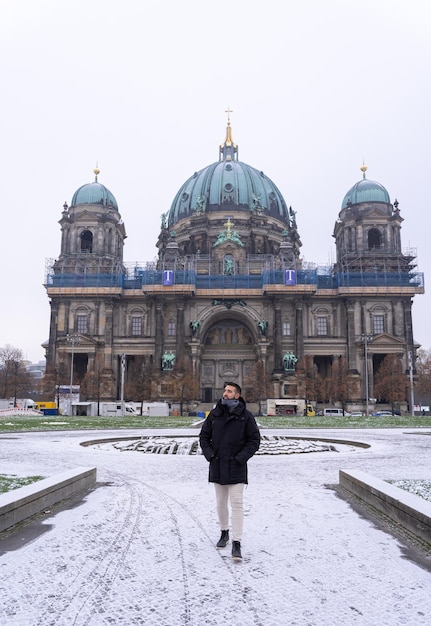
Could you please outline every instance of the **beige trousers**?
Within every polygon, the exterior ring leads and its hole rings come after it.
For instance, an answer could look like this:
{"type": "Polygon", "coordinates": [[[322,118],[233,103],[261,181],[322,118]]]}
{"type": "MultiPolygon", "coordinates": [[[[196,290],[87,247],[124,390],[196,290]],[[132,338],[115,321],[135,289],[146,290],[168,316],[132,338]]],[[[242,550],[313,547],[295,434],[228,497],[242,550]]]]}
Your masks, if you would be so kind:
{"type": "Polygon", "coordinates": [[[231,512],[231,519],[232,541],[241,541],[243,530],[244,511],[243,504],[243,497],[244,483],[233,484],[229,485],[221,485],[214,482],[216,497],[216,502],[218,518],[221,530],[229,530],[229,518],[228,501],[230,502],[231,512]]]}

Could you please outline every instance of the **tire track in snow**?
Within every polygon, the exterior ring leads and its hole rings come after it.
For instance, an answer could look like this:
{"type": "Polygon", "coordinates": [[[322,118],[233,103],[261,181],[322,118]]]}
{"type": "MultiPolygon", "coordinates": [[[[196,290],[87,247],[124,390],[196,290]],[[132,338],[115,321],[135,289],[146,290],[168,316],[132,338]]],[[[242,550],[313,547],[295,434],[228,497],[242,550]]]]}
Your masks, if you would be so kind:
{"type": "MultiPolygon", "coordinates": [[[[247,567],[247,559],[244,559],[244,564],[233,561],[230,556],[230,549],[228,548],[228,556],[220,550],[215,549],[214,538],[210,536],[206,527],[184,502],[180,501],[159,488],[138,479],[133,480],[151,491],[159,502],[163,502],[168,509],[174,530],[174,536],[178,542],[184,591],[184,619],[183,624],[194,624],[192,608],[192,589],[195,585],[190,579],[189,572],[193,572],[193,556],[185,551],[182,530],[185,526],[190,530],[190,524],[184,524],[184,516],[193,521],[192,534],[196,534],[196,529],[200,531],[200,536],[205,537],[210,555],[223,565],[223,572],[218,571],[218,577],[226,583],[226,572],[229,576],[231,589],[236,589],[244,601],[241,605],[241,619],[243,625],[248,624],[263,625],[261,614],[265,613],[270,616],[271,611],[265,597],[254,590],[251,581],[247,585],[243,567],[247,567]],[[243,612],[249,612],[252,621],[247,621],[243,612]]],[[[233,614],[238,614],[238,597],[234,595],[233,599],[233,614]]],[[[214,624],[219,624],[220,616],[216,614],[214,624]]],[[[124,479],[130,480],[128,476],[123,476],[124,479]]],[[[201,600],[197,603],[201,606],[201,600]]],[[[207,620],[208,624],[213,623],[207,620]]]]}
{"type": "MultiPolygon", "coordinates": [[[[37,626],[46,626],[50,624],[58,624],[58,618],[74,625],[88,623],[95,611],[94,607],[99,609],[120,571],[135,536],[137,527],[142,515],[142,499],[140,491],[128,481],[124,481],[123,485],[127,489],[129,500],[127,509],[113,537],[108,535],[108,540],[103,545],[103,550],[97,552],[97,565],[87,567],[87,562],[79,572],[61,597],[54,597],[44,612],[38,619],[37,626]]],[[[99,534],[97,538],[98,544],[102,545],[99,534]]],[[[105,531],[102,535],[106,538],[107,534],[105,531]]],[[[112,478],[116,475],[111,473],[112,478]]]]}

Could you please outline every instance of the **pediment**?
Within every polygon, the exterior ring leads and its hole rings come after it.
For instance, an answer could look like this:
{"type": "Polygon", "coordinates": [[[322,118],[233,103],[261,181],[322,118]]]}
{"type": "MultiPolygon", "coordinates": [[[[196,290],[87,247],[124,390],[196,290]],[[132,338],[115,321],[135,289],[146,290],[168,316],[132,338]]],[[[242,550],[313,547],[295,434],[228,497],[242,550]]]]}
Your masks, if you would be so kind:
{"type": "Polygon", "coordinates": [[[368,343],[368,349],[374,352],[396,352],[399,350],[404,350],[406,344],[405,340],[391,335],[387,333],[383,333],[376,336],[370,341],[368,343]]]}
{"type": "Polygon", "coordinates": [[[76,347],[77,350],[80,347],[85,347],[89,346],[94,347],[99,343],[96,340],[91,337],[90,337],[82,335],[80,337],[80,342],[76,347]]]}
{"type": "MultiPolygon", "coordinates": [[[[94,348],[98,345],[98,341],[92,337],[83,334],[79,334],[79,342],[74,342],[74,352],[85,352],[89,348],[94,348]]],[[[66,337],[63,337],[58,340],[58,343],[65,345],[69,344],[66,337]]]]}
{"type": "Polygon", "coordinates": [[[87,209],[83,209],[78,215],[74,216],[74,223],[79,222],[88,221],[97,222],[104,216],[104,212],[100,211],[96,213],[87,209]]]}
{"type": "Polygon", "coordinates": [[[391,214],[388,211],[387,205],[373,205],[366,209],[362,208],[358,215],[356,216],[356,220],[365,223],[369,221],[387,219],[391,218],[391,214]]]}

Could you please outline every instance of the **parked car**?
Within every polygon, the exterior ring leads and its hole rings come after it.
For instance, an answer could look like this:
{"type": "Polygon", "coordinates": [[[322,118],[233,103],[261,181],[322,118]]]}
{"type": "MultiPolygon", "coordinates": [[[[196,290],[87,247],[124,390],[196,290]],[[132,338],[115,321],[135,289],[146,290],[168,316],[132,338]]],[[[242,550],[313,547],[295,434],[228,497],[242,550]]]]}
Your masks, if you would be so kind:
{"type": "Polygon", "coordinates": [[[350,415],[352,417],[362,417],[363,415],[364,414],[360,411],[353,411],[355,412],[351,412],[350,415]]]}
{"type": "Polygon", "coordinates": [[[346,416],[350,416],[350,413],[346,412],[343,413],[343,409],[332,407],[327,408],[323,409],[323,411],[318,413],[318,415],[329,416],[342,416],[340,417],[346,416]]]}
{"type": "Polygon", "coordinates": [[[393,415],[391,411],[383,410],[375,412],[371,415],[376,416],[391,416],[393,415]]]}

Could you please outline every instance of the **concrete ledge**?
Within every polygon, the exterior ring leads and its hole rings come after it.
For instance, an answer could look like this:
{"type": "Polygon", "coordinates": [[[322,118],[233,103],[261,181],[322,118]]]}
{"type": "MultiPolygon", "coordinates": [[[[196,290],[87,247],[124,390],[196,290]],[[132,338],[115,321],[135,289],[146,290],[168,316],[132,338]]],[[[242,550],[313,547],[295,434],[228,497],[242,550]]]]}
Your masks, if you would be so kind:
{"type": "Polygon", "coordinates": [[[384,481],[358,470],[339,470],[339,483],[341,487],[378,511],[426,543],[431,545],[431,503],[414,494],[409,493],[384,481]]]}
{"type": "Polygon", "coordinates": [[[79,467],[19,488],[0,495],[0,532],[10,528],[19,523],[45,510],[53,505],[93,486],[96,481],[96,468],[79,467]]]}

